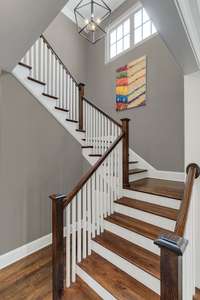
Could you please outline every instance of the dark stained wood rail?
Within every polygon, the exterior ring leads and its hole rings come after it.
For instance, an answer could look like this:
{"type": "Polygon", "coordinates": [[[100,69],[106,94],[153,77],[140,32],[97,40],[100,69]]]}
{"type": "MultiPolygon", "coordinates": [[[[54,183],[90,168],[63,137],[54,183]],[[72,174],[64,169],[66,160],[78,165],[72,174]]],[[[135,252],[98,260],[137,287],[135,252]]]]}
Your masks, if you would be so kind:
{"type": "Polygon", "coordinates": [[[119,127],[122,128],[122,125],[115,120],[106,113],[101,109],[94,104],[90,101],[84,97],[83,96],[83,101],[84,101],[100,112],[100,113],[106,117],[112,122],[119,127]]]}
{"type": "Polygon", "coordinates": [[[187,246],[188,242],[184,237],[185,230],[191,201],[191,197],[195,179],[200,176],[200,167],[196,164],[193,163],[188,166],[186,171],[187,175],[183,197],[176,224],[175,232],[173,233],[162,234],[153,242],[161,248],[161,264],[160,268],[161,278],[161,300],[183,300],[183,294],[182,280],[183,276],[182,271],[182,257],[184,253],[187,246]]]}
{"type": "Polygon", "coordinates": [[[88,172],[84,175],[76,186],[63,200],[63,208],[65,208],[72,200],[78,193],[82,188],[84,185],[91,177],[100,166],[101,165],[102,165],[105,160],[118,144],[123,138],[124,137],[124,133],[121,133],[121,134],[110,147],[96,163],[95,165],[90,168],[88,172]]]}
{"type": "Polygon", "coordinates": [[[184,235],[187,219],[188,214],[190,205],[192,192],[195,179],[199,177],[200,173],[200,169],[198,165],[193,163],[187,166],[187,176],[185,186],[184,194],[178,218],[176,224],[175,232],[177,236],[183,237],[184,235]]]}
{"type": "Polygon", "coordinates": [[[44,36],[45,35],[41,35],[41,37],[46,44],[48,48],[52,51],[60,63],[64,68],[66,70],[67,74],[71,75],[70,76],[76,84],[77,86],[79,85],[78,81],[74,78],[68,69],[64,64],[61,59],[57,54],[50,44],[44,36]]]}

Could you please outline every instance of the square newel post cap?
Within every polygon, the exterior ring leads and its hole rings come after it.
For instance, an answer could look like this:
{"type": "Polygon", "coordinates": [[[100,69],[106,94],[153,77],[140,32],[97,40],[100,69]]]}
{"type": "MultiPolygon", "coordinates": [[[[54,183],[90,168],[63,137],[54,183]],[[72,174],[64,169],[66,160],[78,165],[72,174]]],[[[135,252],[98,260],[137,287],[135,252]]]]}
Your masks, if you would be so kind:
{"type": "Polygon", "coordinates": [[[128,118],[123,118],[122,117],[121,122],[129,122],[131,120],[128,118]]]}
{"type": "Polygon", "coordinates": [[[78,84],[79,88],[84,87],[85,87],[85,84],[84,83],[80,83],[78,84]]]}
{"type": "Polygon", "coordinates": [[[178,255],[176,256],[181,256],[183,255],[188,244],[188,241],[185,239],[176,235],[177,234],[171,233],[167,233],[160,235],[154,242],[154,244],[159,246],[161,248],[166,248],[171,251],[178,255]]]}
{"type": "Polygon", "coordinates": [[[54,201],[64,200],[63,199],[67,196],[64,194],[53,194],[49,196],[50,199],[54,201]]]}

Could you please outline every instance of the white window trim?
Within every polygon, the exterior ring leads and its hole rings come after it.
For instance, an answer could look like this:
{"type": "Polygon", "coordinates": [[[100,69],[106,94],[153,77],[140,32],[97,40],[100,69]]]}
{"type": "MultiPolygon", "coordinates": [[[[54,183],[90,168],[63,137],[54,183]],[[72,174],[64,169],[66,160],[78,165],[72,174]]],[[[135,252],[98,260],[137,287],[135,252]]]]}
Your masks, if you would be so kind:
{"type": "MultiPolygon", "coordinates": [[[[130,17],[137,11],[142,8],[143,8],[143,5],[139,2],[138,2],[129,10],[123,14],[111,23],[106,29],[105,46],[105,64],[108,64],[114,61],[123,55],[136,48],[140,46],[147,41],[159,34],[158,32],[155,33],[146,38],[140,42],[136,44],[133,43],[132,38],[131,39],[130,43],[130,47],[126,50],[123,51],[112,58],[110,58],[110,34],[112,30],[125,21],[130,17]]],[[[130,34],[131,36],[131,31],[130,34]]]]}

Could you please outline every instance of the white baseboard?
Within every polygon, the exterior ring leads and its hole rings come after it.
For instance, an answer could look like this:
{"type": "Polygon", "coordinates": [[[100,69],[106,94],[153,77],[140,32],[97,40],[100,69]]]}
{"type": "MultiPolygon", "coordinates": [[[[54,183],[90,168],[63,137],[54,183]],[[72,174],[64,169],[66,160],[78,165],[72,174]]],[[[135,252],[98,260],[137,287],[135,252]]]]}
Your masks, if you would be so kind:
{"type": "Polygon", "coordinates": [[[0,270],[24,258],[46,247],[52,243],[52,234],[49,234],[29,243],[22,246],[0,256],[0,270]]]}

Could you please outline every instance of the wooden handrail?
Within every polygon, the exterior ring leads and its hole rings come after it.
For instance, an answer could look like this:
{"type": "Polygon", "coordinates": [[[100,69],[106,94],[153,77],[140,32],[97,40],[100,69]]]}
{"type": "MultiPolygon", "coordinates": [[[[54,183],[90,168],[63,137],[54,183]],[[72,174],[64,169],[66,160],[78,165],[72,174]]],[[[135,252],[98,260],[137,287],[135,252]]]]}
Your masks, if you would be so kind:
{"type": "MultiPolygon", "coordinates": [[[[84,185],[91,177],[98,168],[105,160],[112,151],[118,144],[122,139],[124,137],[124,133],[121,133],[121,134],[113,143],[110,147],[96,163],[95,165],[91,167],[89,171],[84,175],[76,186],[63,200],[63,208],[65,208],[73,199],[82,188],[84,185]]],[[[51,198],[55,198],[55,195],[52,195],[51,198]]]]}
{"type": "Polygon", "coordinates": [[[43,34],[40,36],[46,44],[49,49],[51,49],[51,50],[54,54],[60,63],[64,68],[66,70],[67,74],[71,75],[70,76],[76,84],[78,88],[79,84],[78,81],[74,78],[68,69],[57,54],[50,44],[44,36],[43,34]]]}
{"type": "Polygon", "coordinates": [[[184,237],[184,235],[188,217],[191,200],[192,192],[194,184],[195,178],[198,178],[200,175],[200,169],[198,165],[194,163],[188,165],[186,172],[187,176],[185,185],[184,194],[176,224],[175,231],[174,233],[165,233],[159,236],[153,243],[160,247],[161,251],[161,262],[160,266],[161,280],[161,300],[183,300],[183,290],[182,281],[183,275],[182,273],[183,261],[182,257],[186,249],[188,242],[184,237]]]}
{"type": "Polygon", "coordinates": [[[106,113],[101,109],[94,104],[90,101],[84,97],[83,96],[83,100],[97,110],[111,121],[116,125],[120,127],[121,129],[122,127],[122,125],[115,120],[106,113]]]}
{"type": "Polygon", "coordinates": [[[187,172],[187,176],[185,185],[184,194],[179,213],[178,218],[176,223],[175,232],[176,235],[182,237],[184,236],[185,229],[190,205],[192,192],[195,179],[196,178],[198,178],[200,174],[200,169],[198,165],[194,163],[188,165],[186,172],[187,172]]]}

